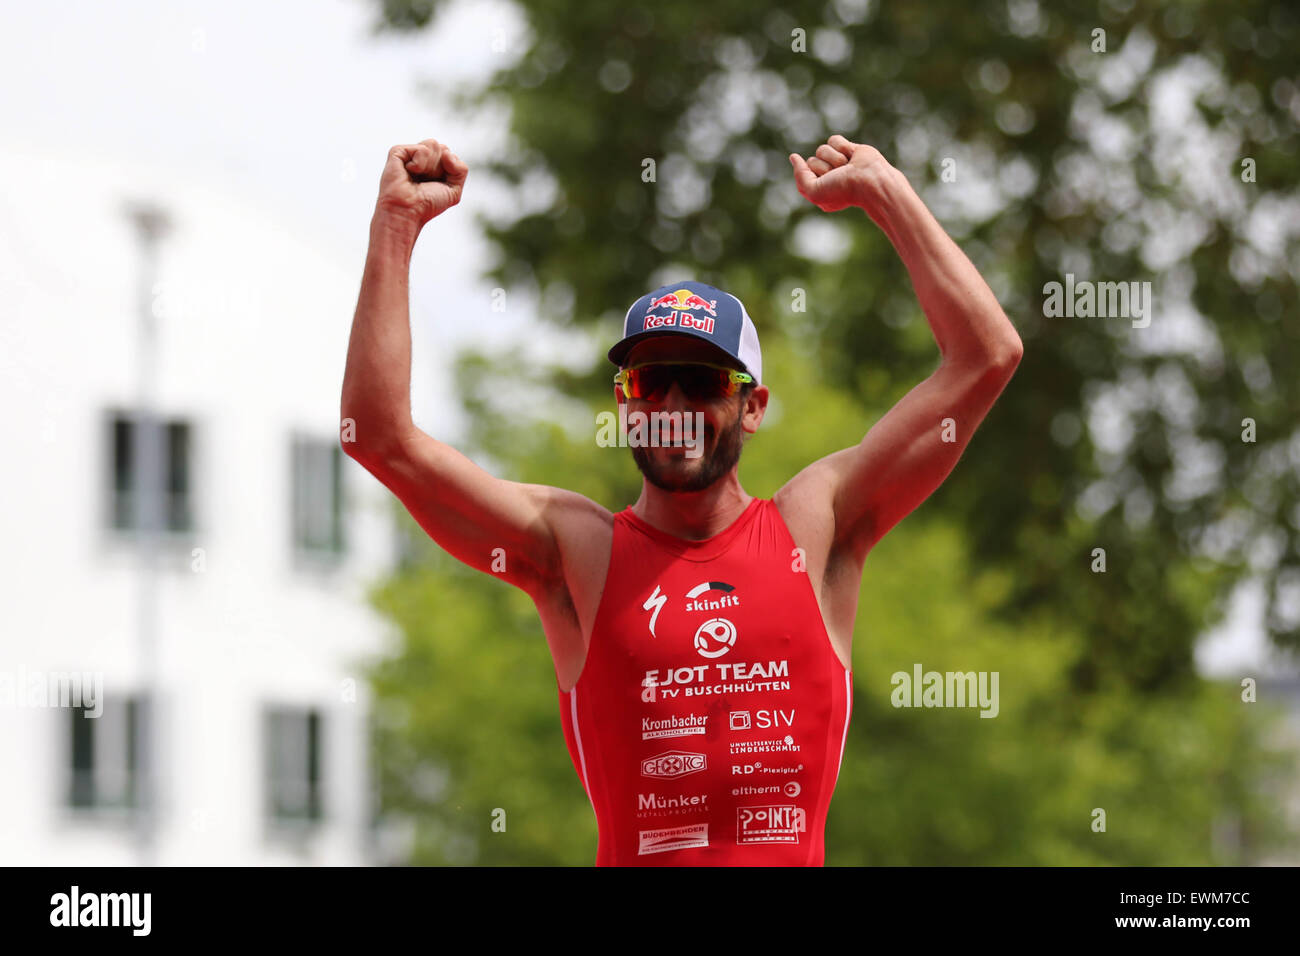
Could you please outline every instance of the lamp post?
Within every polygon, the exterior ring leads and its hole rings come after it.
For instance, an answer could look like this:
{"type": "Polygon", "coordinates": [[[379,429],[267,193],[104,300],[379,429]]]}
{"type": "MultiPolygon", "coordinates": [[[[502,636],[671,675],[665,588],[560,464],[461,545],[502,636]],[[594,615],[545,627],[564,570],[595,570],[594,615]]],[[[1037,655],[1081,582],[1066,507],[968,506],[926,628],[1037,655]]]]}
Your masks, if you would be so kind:
{"type": "Polygon", "coordinates": [[[159,241],[170,231],[170,220],[161,208],[142,200],[127,203],[126,211],[135,226],[139,243],[137,363],[137,411],[132,432],[132,457],[135,467],[132,510],[140,565],[138,639],[140,686],[134,742],[136,761],[138,807],[135,820],[142,866],[156,863],[158,814],[157,735],[158,694],[157,685],[159,632],[158,615],[158,560],[162,534],[165,527],[163,472],[162,426],[156,410],[157,364],[157,324],[153,309],[153,289],[156,277],[159,241]]]}

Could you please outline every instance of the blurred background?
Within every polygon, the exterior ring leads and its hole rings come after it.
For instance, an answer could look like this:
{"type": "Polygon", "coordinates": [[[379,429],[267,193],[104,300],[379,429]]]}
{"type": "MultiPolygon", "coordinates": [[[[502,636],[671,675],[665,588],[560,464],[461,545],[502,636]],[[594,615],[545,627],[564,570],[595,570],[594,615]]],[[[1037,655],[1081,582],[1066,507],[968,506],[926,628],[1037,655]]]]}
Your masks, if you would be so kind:
{"type": "Polygon", "coordinates": [[[871,552],[864,572],[854,645],[855,713],[826,830],[827,865],[1295,864],[1300,861],[1300,383],[1300,193],[1300,17],[1287,2],[1103,3],[983,0],[962,4],[666,2],[650,6],[366,0],[152,3],[9,8],[0,51],[0,393],[10,414],[0,479],[0,767],[0,864],[591,865],[597,827],[563,742],[551,660],[530,599],[445,555],[339,444],[339,390],[379,175],[390,146],[437,137],[471,167],[463,203],[426,227],[411,262],[414,421],[503,477],[576,489],[616,512],[635,501],[642,483],[628,450],[596,445],[596,413],[613,407],[607,350],[631,301],[654,286],[693,277],[736,293],[756,319],[773,401],[740,466],[745,489],[766,498],[808,462],[851,444],[938,363],[938,351],[894,248],[860,210],[822,214],[794,190],[787,153],[809,155],[834,132],[875,146],[902,171],[988,280],[1026,345],[1020,368],[947,483],[871,552]],[[924,669],[1000,672],[1000,715],[891,707],[891,673],[924,669]],[[1067,279],[1152,283],[1151,320],[1049,315],[1044,286],[1067,279]]]}

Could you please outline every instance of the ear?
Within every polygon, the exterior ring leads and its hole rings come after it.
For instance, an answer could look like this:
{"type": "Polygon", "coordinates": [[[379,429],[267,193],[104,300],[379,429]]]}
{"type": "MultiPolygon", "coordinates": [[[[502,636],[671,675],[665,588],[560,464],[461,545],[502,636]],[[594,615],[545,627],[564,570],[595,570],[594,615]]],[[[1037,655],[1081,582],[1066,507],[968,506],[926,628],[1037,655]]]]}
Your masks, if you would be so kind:
{"type": "Polygon", "coordinates": [[[742,416],[744,431],[751,433],[756,432],[764,416],[770,395],[768,387],[764,385],[757,385],[748,397],[742,416]]]}

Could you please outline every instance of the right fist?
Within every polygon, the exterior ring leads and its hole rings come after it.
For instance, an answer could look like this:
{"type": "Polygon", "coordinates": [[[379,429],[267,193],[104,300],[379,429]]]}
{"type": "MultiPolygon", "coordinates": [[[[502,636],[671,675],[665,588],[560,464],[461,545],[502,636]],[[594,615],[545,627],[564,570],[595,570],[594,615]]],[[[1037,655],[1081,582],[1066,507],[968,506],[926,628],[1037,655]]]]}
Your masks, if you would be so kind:
{"type": "Polygon", "coordinates": [[[427,139],[415,145],[394,146],[389,152],[381,179],[377,210],[413,220],[419,227],[460,201],[469,168],[454,152],[434,139],[427,139]]]}

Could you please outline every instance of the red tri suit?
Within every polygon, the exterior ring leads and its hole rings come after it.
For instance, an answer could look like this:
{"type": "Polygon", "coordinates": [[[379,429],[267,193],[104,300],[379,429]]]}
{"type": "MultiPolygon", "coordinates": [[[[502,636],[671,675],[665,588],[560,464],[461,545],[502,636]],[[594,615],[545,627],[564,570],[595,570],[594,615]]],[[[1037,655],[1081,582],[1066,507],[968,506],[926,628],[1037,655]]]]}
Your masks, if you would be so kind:
{"type": "Polygon", "coordinates": [[[703,542],[677,538],[646,524],[628,508],[615,515],[610,566],[583,669],[572,691],[558,690],[565,742],[597,817],[599,837],[596,865],[713,866],[823,866],[825,818],[837,780],[851,714],[852,674],[834,654],[803,560],[774,502],[755,497],[734,524],[703,542]]]}

